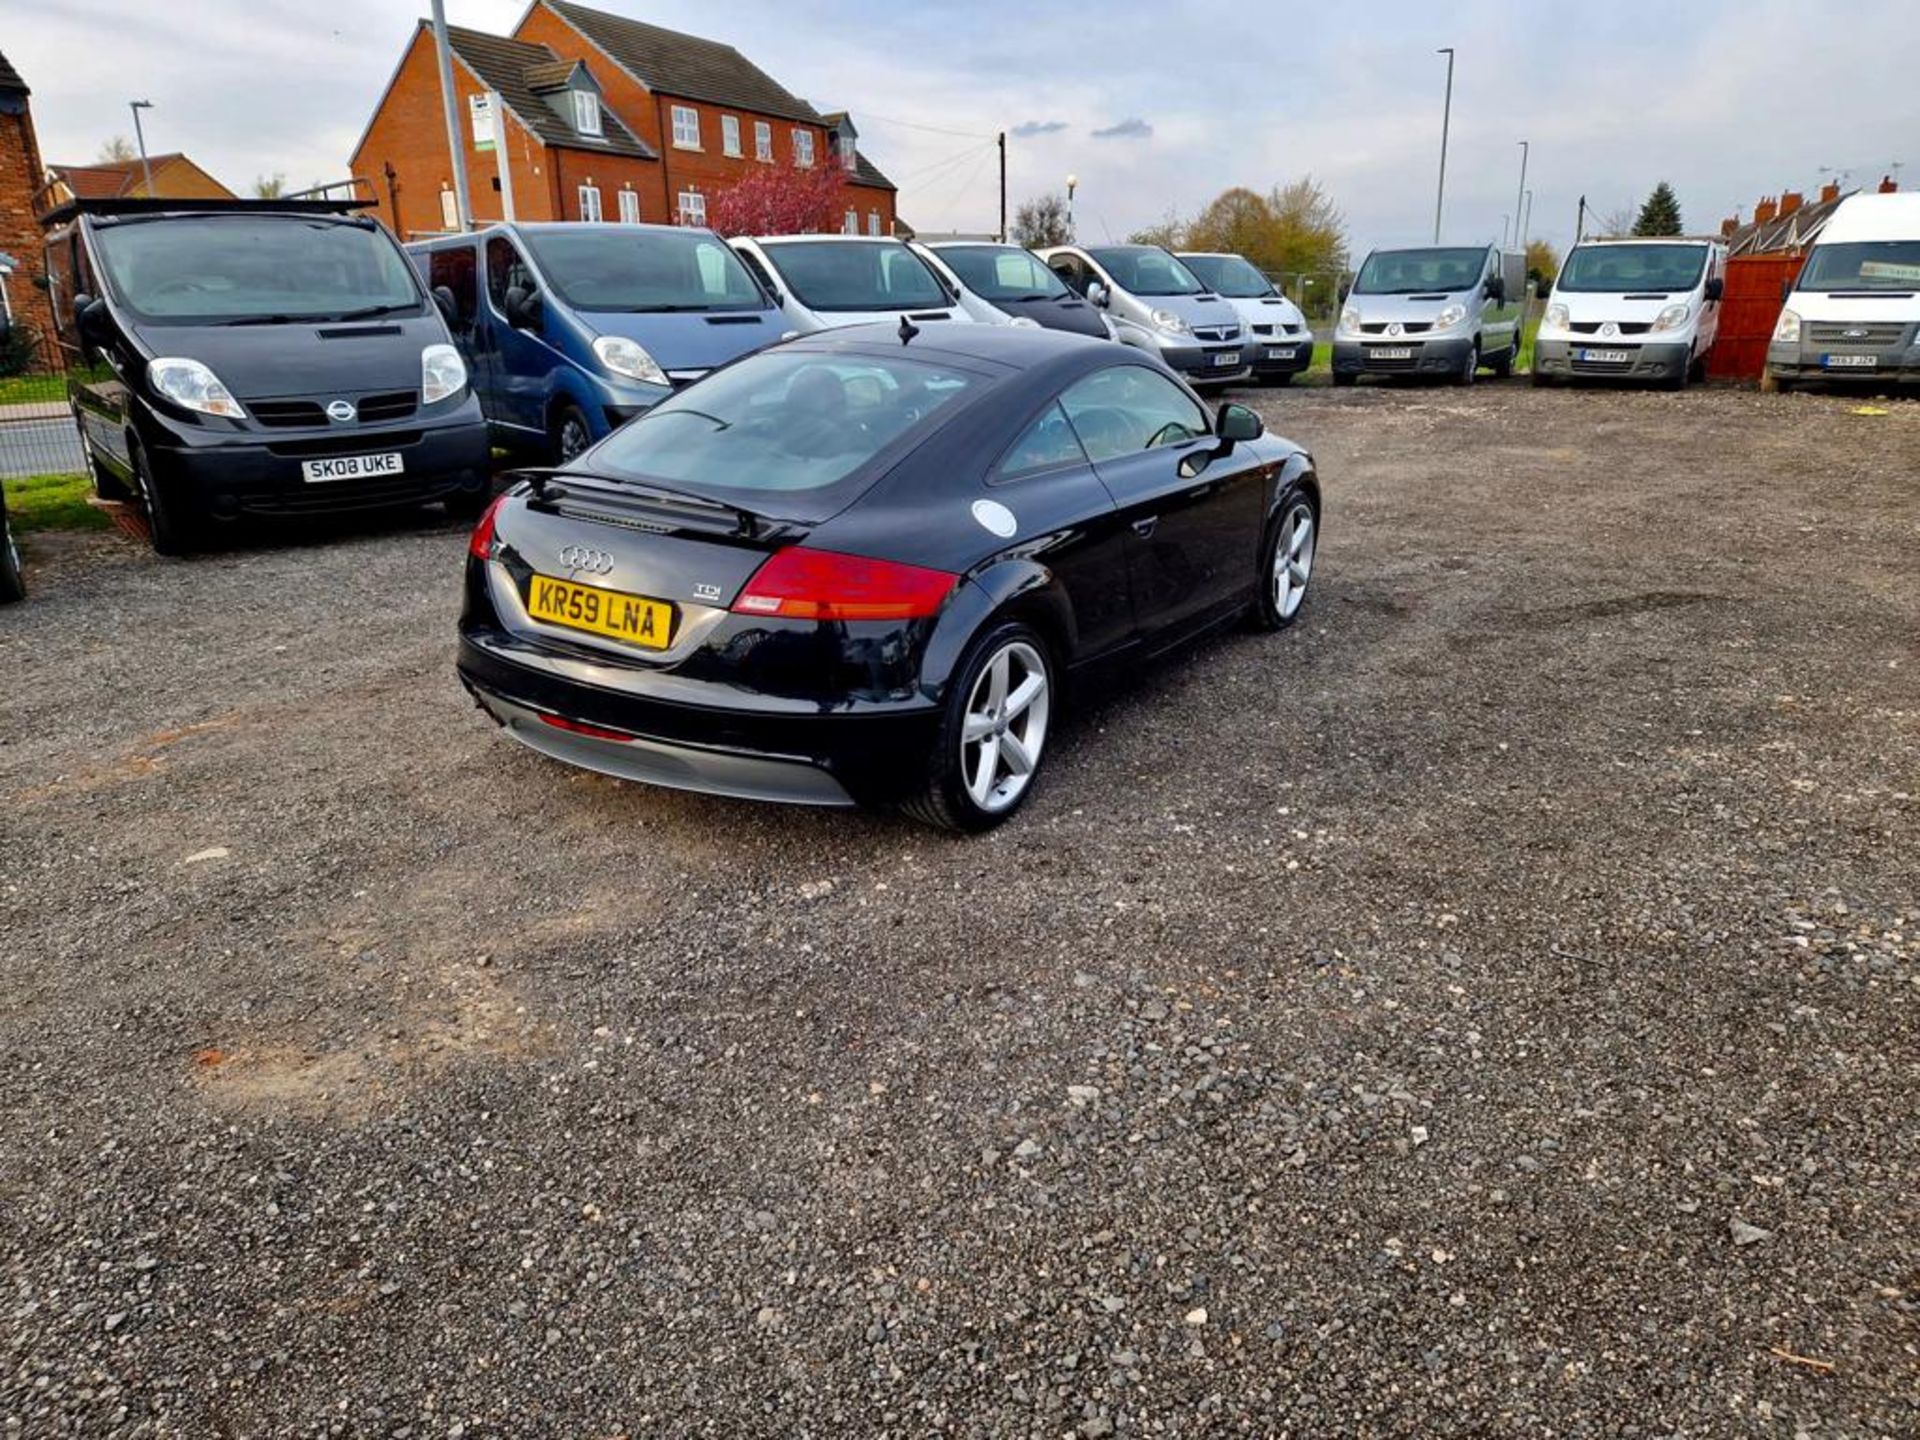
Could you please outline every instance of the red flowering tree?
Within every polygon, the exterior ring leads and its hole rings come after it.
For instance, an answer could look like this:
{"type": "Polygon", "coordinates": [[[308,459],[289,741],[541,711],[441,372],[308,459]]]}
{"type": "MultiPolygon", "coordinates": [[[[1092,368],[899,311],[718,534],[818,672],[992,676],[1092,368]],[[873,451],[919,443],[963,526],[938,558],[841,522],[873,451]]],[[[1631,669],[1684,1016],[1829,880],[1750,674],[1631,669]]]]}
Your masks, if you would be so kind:
{"type": "Polygon", "coordinates": [[[774,165],[755,169],[748,177],[715,194],[707,205],[707,222],[722,237],[827,233],[842,229],[845,206],[846,174],[837,156],[810,167],[774,165]]]}

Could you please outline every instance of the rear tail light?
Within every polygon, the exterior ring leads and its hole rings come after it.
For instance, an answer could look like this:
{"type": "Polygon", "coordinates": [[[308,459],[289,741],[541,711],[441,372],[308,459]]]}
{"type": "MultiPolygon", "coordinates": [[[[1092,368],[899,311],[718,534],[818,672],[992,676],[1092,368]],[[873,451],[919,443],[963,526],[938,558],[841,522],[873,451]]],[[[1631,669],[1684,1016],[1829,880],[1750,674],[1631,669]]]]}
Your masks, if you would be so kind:
{"type": "Polygon", "coordinates": [[[944,571],[802,547],[786,547],[772,555],[751,578],[732,607],[735,613],[772,617],[834,621],[913,619],[936,614],[956,584],[958,577],[944,571]]]}
{"type": "Polygon", "coordinates": [[[507,496],[503,494],[491,502],[481,516],[470,537],[469,552],[472,557],[484,561],[490,559],[497,521],[497,515],[507,496]]]}
{"type": "Polygon", "coordinates": [[[601,740],[628,743],[637,738],[630,733],[599,726],[557,715],[542,713],[538,718],[548,726],[570,733],[601,740]]]}

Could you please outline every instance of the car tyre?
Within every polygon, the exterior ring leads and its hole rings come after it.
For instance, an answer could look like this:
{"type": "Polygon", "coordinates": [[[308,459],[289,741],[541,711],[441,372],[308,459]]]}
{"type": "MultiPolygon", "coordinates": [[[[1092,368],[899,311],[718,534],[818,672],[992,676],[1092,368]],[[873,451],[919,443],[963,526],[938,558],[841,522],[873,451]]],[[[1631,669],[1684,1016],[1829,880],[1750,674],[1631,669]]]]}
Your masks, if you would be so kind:
{"type": "Polygon", "coordinates": [[[1005,822],[1027,802],[1045,756],[1045,744],[1058,692],[1053,659],[1047,641],[1033,627],[1011,620],[987,626],[972,642],[954,674],[922,789],[901,806],[907,815],[933,827],[964,834],[980,834],[1005,822]]]}
{"type": "Polygon", "coordinates": [[[1538,368],[1538,363],[1536,359],[1535,367],[1528,372],[1530,385],[1534,388],[1550,388],[1554,382],[1553,378],[1538,368]]]}
{"type": "Polygon", "coordinates": [[[24,601],[26,595],[21,562],[10,528],[0,525],[0,605],[24,601]]]}
{"type": "Polygon", "coordinates": [[[203,527],[199,520],[175,501],[167,499],[153,475],[143,447],[136,445],[131,448],[131,459],[137,496],[147,523],[151,546],[158,555],[177,558],[191,555],[205,544],[203,527]]]}
{"type": "Polygon", "coordinates": [[[1282,495],[1262,546],[1259,576],[1259,598],[1253,615],[1256,628],[1275,633],[1291,627],[1300,616],[1307,598],[1318,542],[1319,510],[1309,493],[1295,485],[1282,495]]]}
{"type": "Polygon", "coordinates": [[[468,522],[477,520],[492,500],[491,486],[484,485],[477,489],[457,491],[445,497],[442,503],[448,516],[454,519],[468,522]]]}
{"type": "Polygon", "coordinates": [[[1476,338],[1466,362],[1461,371],[1457,372],[1453,378],[1453,382],[1456,386],[1469,387],[1476,383],[1478,371],[1482,361],[1480,342],[1476,338]]]}
{"type": "Polygon", "coordinates": [[[1508,378],[1512,376],[1518,359],[1520,341],[1517,331],[1510,346],[1489,364],[1495,375],[1500,378],[1508,378]]]}
{"type": "Polygon", "coordinates": [[[570,402],[563,402],[554,412],[550,428],[550,455],[556,465],[564,466],[593,444],[592,432],[585,414],[578,406],[570,402]]]}

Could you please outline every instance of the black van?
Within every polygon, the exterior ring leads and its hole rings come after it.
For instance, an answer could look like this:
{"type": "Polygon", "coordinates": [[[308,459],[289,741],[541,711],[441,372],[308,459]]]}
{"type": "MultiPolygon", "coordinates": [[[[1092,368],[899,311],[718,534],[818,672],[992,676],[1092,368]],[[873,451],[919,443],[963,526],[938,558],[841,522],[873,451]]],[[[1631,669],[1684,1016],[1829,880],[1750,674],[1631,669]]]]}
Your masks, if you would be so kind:
{"type": "Polygon", "coordinates": [[[477,513],[491,491],[486,425],[442,315],[397,243],[352,201],[74,201],[47,217],[46,264],[57,338],[68,362],[69,395],[96,487],[103,497],[132,500],[146,512],[155,550],[186,554],[206,538],[210,523],[249,514],[288,516],[441,501],[457,512],[477,513]]]}

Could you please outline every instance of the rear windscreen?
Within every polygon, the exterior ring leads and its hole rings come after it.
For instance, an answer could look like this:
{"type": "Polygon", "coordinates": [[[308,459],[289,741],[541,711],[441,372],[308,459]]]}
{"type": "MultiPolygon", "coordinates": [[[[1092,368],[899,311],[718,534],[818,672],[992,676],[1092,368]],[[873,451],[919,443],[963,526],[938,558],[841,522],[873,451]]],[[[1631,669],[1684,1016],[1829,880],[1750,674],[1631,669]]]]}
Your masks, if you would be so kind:
{"type": "Polygon", "coordinates": [[[1707,246],[1610,244],[1598,246],[1577,246],[1567,258],[1557,282],[1558,290],[1583,293],[1672,292],[1691,291],[1699,282],[1708,255],[1707,246]]]}

